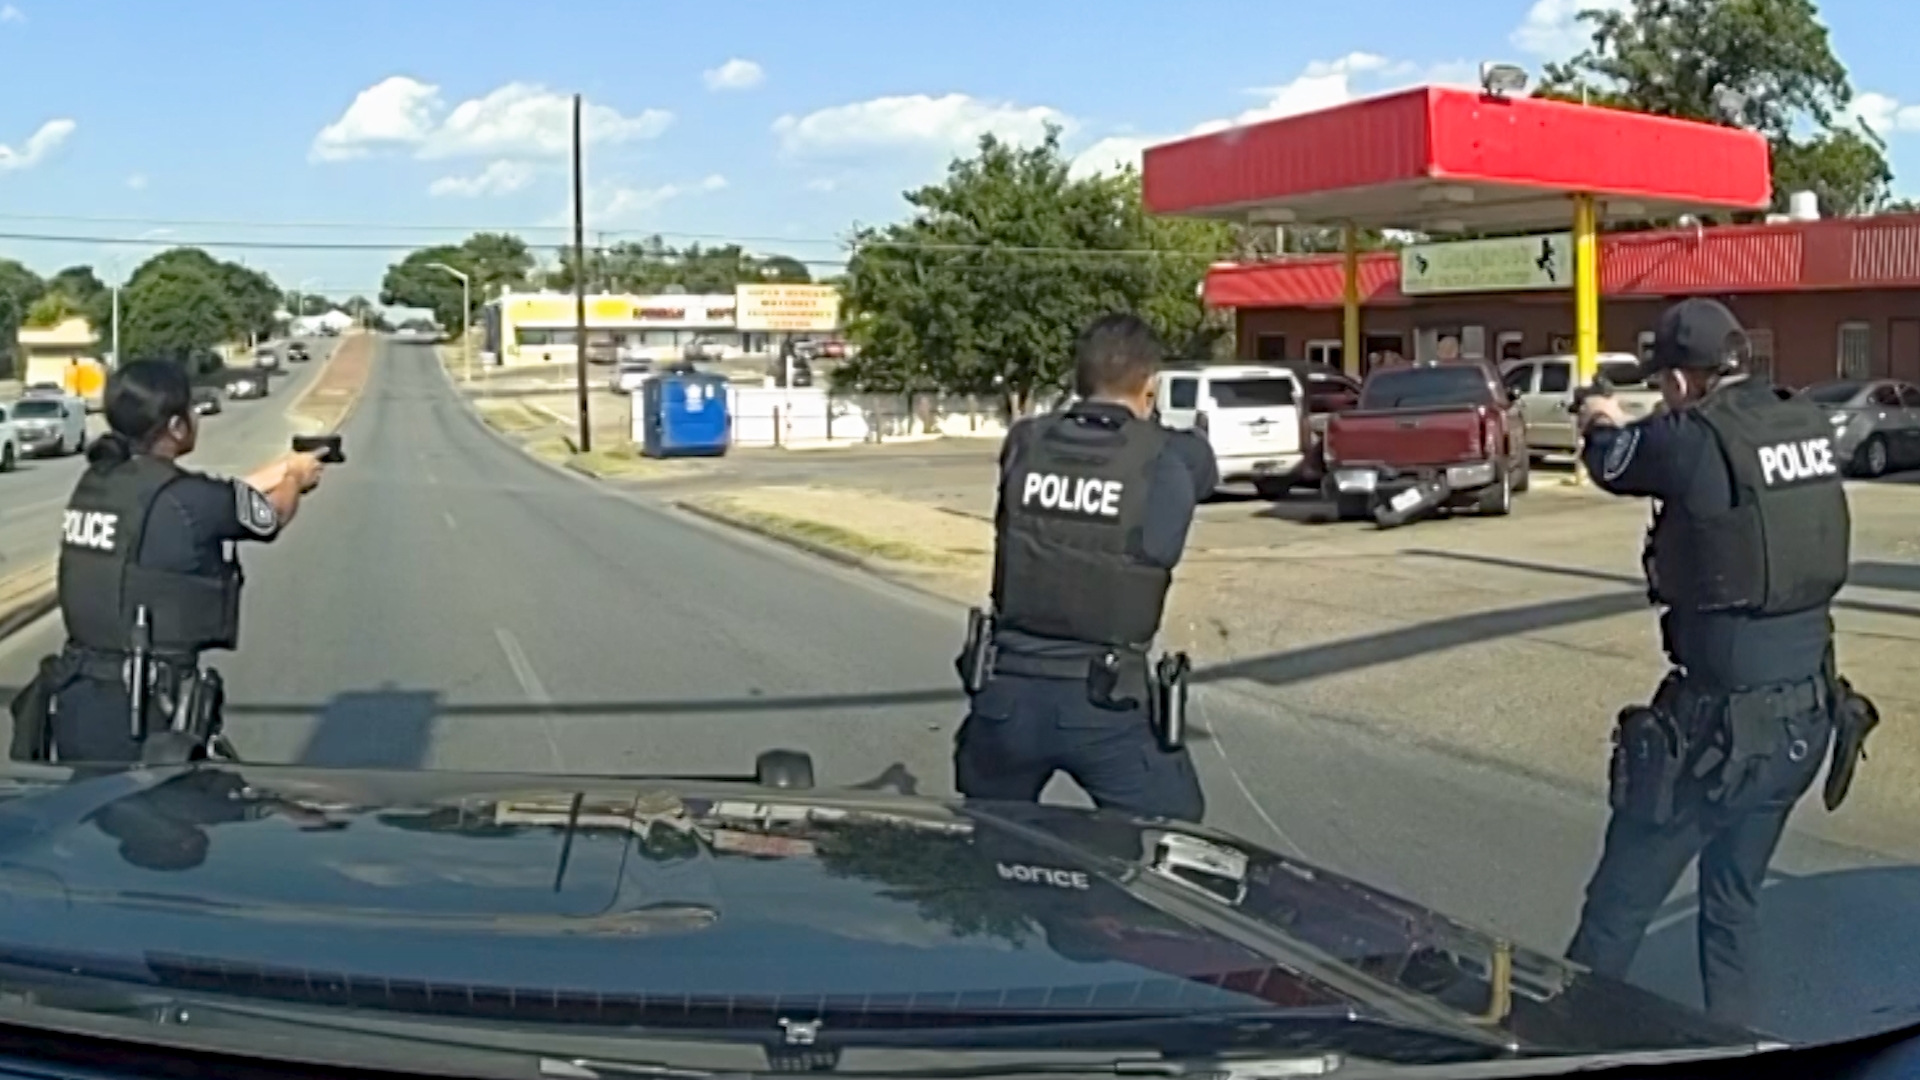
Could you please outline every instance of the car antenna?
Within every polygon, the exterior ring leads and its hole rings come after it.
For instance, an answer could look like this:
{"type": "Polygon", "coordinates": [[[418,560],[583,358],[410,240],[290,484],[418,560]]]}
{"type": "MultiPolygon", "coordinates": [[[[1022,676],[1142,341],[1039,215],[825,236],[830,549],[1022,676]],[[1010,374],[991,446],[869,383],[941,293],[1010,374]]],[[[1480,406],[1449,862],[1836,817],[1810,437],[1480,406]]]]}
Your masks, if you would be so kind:
{"type": "Polygon", "coordinates": [[[577,828],[584,801],[584,791],[574,793],[570,804],[567,823],[562,846],[558,859],[552,892],[561,893],[565,873],[569,864],[571,848],[577,828]]]}

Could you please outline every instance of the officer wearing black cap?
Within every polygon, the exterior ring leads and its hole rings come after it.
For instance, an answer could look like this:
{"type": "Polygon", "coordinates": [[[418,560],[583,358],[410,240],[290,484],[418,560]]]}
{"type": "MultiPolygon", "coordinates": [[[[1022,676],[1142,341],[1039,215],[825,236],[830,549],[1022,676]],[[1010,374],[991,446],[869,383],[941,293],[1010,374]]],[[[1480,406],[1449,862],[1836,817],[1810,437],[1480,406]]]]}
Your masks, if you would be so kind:
{"type": "Polygon", "coordinates": [[[1662,313],[1647,369],[1658,373],[1666,408],[1630,424],[1610,395],[1592,394],[1581,403],[1582,459],[1598,486],[1610,493],[1659,501],[1642,559],[1671,669],[1648,706],[1623,709],[1615,734],[1610,789],[1611,819],[1568,957],[1602,974],[1624,978],[1653,916],[1692,859],[1699,856],[1699,956],[1707,1010],[1719,1019],[1751,1024],[1755,1013],[1753,965],[1759,888],[1794,803],[1811,787],[1832,737],[1836,689],[1830,605],[1849,573],[1850,517],[1830,421],[1816,405],[1749,371],[1749,338],[1731,312],[1719,302],[1694,298],[1662,313]]]}
{"type": "Polygon", "coordinates": [[[1157,737],[1148,706],[1154,689],[1148,651],[1159,629],[1167,592],[1199,500],[1214,489],[1219,475],[1211,448],[1199,434],[1167,430],[1154,420],[1155,378],[1166,351],[1157,334],[1139,317],[1114,313],[1093,321],[1076,343],[1075,388],[1080,401],[1061,413],[1017,421],[1002,447],[989,647],[973,654],[991,654],[990,670],[971,670],[963,654],[960,673],[972,692],[970,710],[955,739],[956,788],[968,798],[1034,802],[1056,770],[1067,773],[1101,807],[1198,822],[1205,810],[1202,791],[1186,748],[1157,737]]]}
{"type": "Polygon", "coordinates": [[[237,542],[274,540],[293,516],[303,495],[317,486],[323,466],[315,454],[293,453],[241,481],[184,471],[176,462],[194,449],[199,429],[186,368],[169,360],[137,360],[118,368],[106,383],[102,406],[110,431],[95,442],[65,511],[58,569],[59,601],[68,639],[61,653],[42,662],[39,674],[14,702],[13,758],[68,763],[133,763],[155,744],[134,740],[129,679],[138,613],[145,610],[151,651],[147,689],[147,730],[158,738],[183,710],[217,704],[217,680],[198,668],[203,650],[236,648],[242,573],[229,548],[237,542]]]}

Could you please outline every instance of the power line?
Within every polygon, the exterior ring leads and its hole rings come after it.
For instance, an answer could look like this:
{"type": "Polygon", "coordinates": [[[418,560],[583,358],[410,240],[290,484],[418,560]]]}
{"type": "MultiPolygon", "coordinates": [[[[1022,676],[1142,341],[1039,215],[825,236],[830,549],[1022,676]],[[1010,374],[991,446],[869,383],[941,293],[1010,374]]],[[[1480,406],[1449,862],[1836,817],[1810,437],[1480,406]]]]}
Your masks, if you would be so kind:
{"type": "MultiPolygon", "coordinates": [[[[332,221],[275,221],[220,219],[187,219],[69,215],[29,215],[0,213],[0,221],[4,221],[236,229],[395,232],[494,233],[513,234],[551,232],[568,233],[571,225],[445,224],[441,225],[332,221]]],[[[739,235],[668,231],[653,229],[614,228],[588,230],[600,237],[629,237],[779,245],[844,245],[846,241],[837,238],[739,235]]]]}

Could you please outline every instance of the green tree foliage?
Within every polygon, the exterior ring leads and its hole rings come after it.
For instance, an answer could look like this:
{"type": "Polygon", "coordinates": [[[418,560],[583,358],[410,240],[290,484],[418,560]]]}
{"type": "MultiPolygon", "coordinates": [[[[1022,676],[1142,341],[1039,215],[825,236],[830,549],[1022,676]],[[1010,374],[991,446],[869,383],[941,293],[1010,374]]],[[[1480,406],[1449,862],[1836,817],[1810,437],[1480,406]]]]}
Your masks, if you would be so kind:
{"type": "Polygon", "coordinates": [[[123,350],[128,357],[163,358],[191,366],[200,356],[231,339],[236,316],[218,263],[196,251],[201,258],[157,256],[139,269],[125,291],[121,324],[123,350]]]}
{"type": "Polygon", "coordinates": [[[33,271],[18,261],[10,259],[0,259],[0,291],[11,296],[18,311],[22,313],[46,291],[46,283],[33,271]]]}
{"type": "MultiPolygon", "coordinates": [[[[797,259],[784,255],[756,256],[735,244],[704,248],[697,244],[678,250],[657,236],[638,241],[629,241],[585,252],[586,281],[590,291],[623,292],[650,294],[678,289],[693,294],[732,292],[738,284],[773,281],[806,283],[812,279],[807,267],[797,259]]],[[[556,264],[538,275],[544,288],[568,291],[573,290],[577,260],[571,247],[557,251],[556,264]]]]}
{"type": "Polygon", "coordinates": [[[1203,354],[1220,334],[1199,302],[1199,286],[1208,264],[1233,252],[1233,231],[1218,223],[1149,217],[1141,204],[1139,178],[1132,172],[1075,180],[1059,144],[1059,130],[1051,130],[1041,144],[1025,149],[984,136],[976,156],[951,163],[945,182],[905,193],[913,214],[904,222],[857,231],[842,288],[849,335],[861,346],[860,355],[835,372],[842,386],[880,390],[923,390],[1002,395],[1013,409],[1024,409],[1039,391],[1065,388],[1070,379],[1073,340],[1082,327],[1102,313],[1133,310],[1154,323],[1175,350],[1203,354]]]}
{"type": "Polygon", "coordinates": [[[415,251],[387,269],[378,300],[384,305],[422,308],[432,311],[438,324],[453,329],[466,325],[461,280],[434,264],[452,267],[471,277],[471,299],[476,310],[503,289],[524,289],[529,285],[536,260],[524,241],[510,234],[478,233],[457,245],[440,245],[415,251]]]}
{"type": "Polygon", "coordinates": [[[23,320],[24,325],[42,329],[55,327],[70,318],[83,313],[80,305],[72,298],[63,292],[51,289],[30,305],[23,320]]]}
{"type": "Polygon", "coordinates": [[[61,293],[84,307],[108,291],[108,287],[97,275],[92,267],[87,265],[77,265],[62,269],[47,279],[45,283],[47,291],[61,293]]]}
{"type": "Polygon", "coordinates": [[[1592,46],[1564,64],[1547,66],[1542,82],[1543,95],[1708,122],[1733,122],[1766,136],[1773,151],[1775,209],[1783,209],[1792,191],[1815,190],[1826,214],[1870,214],[1888,201],[1891,176],[1882,147],[1843,118],[1853,90],[1812,0],[1634,0],[1625,10],[1586,10],[1579,17],[1592,28],[1592,46]]]}
{"type": "Polygon", "coordinates": [[[218,265],[218,278],[226,294],[234,318],[232,337],[262,339],[272,335],[282,298],[279,286],[266,274],[237,263],[223,262],[218,265]]]}
{"type": "Polygon", "coordinates": [[[6,377],[16,379],[26,377],[18,343],[18,334],[23,315],[22,306],[14,294],[5,288],[0,287],[0,373],[5,373],[6,377]]]}

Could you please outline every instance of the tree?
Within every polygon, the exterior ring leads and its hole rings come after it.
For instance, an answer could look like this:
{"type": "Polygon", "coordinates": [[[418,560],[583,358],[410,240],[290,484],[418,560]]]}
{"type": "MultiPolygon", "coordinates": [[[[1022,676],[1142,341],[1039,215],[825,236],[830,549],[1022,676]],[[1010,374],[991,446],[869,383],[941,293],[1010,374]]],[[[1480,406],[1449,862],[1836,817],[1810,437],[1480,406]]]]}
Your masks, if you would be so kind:
{"type": "Polygon", "coordinates": [[[26,375],[18,343],[18,335],[22,317],[22,307],[15,295],[4,287],[0,287],[0,372],[6,372],[10,378],[23,379],[26,375]]]}
{"type": "Polygon", "coordinates": [[[1174,347],[1204,351],[1208,321],[1197,292],[1208,263],[1231,254],[1233,237],[1224,224],[1151,218],[1142,207],[1137,173],[1074,179],[1054,128],[1038,146],[1021,148],[984,136],[975,157],[953,161],[944,182],[904,194],[914,213],[903,223],[857,230],[842,289],[849,336],[861,347],[859,355],[835,372],[840,385],[888,391],[934,390],[1002,396],[1013,411],[1024,411],[1039,391],[1067,387],[1074,336],[1094,317],[1113,310],[1137,311],[1154,323],[1174,347]]]}
{"type": "Polygon", "coordinates": [[[233,314],[232,336],[238,339],[257,339],[271,336],[276,322],[275,316],[280,306],[281,291],[278,285],[266,274],[237,263],[222,262],[218,264],[218,276],[233,314]]]}
{"type": "Polygon", "coordinates": [[[1702,121],[1738,123],[1767,137],[1774,159],[1774,209],[1783,209],[1791,192],[1810,188],[1820,194],[1826,214],[1869,214],[1887,201],[1891,177],[1882,149],[1840,122],[1853,93],[1847,72],[1836,56],[1813,0],[1634,0],[1625,10],[1586,10],[1578,16],[1592,28],[1592,46],[1564,64],[1547,65],[1541,91],[1549,96],[1702,121]]]}
{"type": "Polygon", "coordinates": [[[11,259],[0,259],[0,292],[5,292],[13,298],[17,310],[22,313],[46,291],[46,285],[38,275],[19,262],[11,259]]]}
{"type": "Polygon", "coordinates": [[[77,315],[83,314],[81,305],[65,293],[56,290],[46,292],[29,306],[23,320],[24,325],[41,329],[52,328],[77,315]]]}
{"type": "MultiPolygon", "coordinates": [[[[659,293],[677,285],[687,293],[731,293],[738,284],[764,281],[807,282],[812,278],[804,263],[785,255],[754,256],[735,244],[703,249],[697,244],[681,251],[668,245],[658,235],[643,241],[622,243],[585,251],[586,279],[590,291],[628,292],[644,294],[659,293]]],[[[571,247],[558,250],[555,264],[539,273],[541,286],[571,292],[577,260],[571,247]]]]}
{"type": "Polygon", "coordinates": [[[524,241],[510,234],[478,233],[457,245],[441,245],[414,251],[387,269],[378,298],[383,305],[422,308],[432,311],[439,324],[451,328],[467,325],[460,280],[434,264],[445,264],[468,274],[471,280],[471,299],[476,309],[504,289],[523,289],[529,285],[536,261],[524,241]]]}
{"type": "Polygon", "coordinates": [[[177,258],[156,264],[152,259],[137,272],[125,292],[122,319],[122,348],[129,357],[169,359],[191,367],[197,358],[228,339],[234,323],[234,313],[218,271],[190,258],[177,258]]]}
{"type": "Polygon", "coordinates": [[[109,290],[108,286],[99,278],[92,267],[87,265],[77,265],[62,269],[46,280],[45,284],[47,291],[62,293],[84,307],[109,290]]]}

